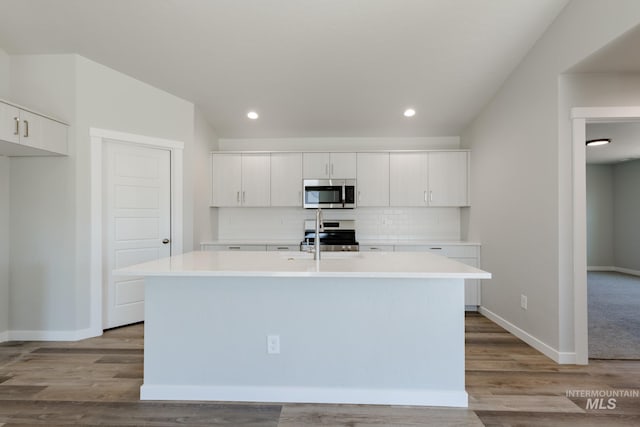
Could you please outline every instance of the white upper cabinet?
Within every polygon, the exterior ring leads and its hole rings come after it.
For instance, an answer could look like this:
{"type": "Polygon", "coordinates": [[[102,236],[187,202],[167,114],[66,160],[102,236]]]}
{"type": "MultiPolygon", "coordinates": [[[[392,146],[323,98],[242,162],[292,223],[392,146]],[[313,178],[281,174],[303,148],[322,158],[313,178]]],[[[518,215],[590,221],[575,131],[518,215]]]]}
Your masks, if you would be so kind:
{"type": "Polygon", "coordinates": [[[270,205],[270,154],[256,154],[214,153],[212,157],[212,194],[211,205],[219,207],[265,207],[270,205]]]}
{"type": "Polygon", "coordinates": [[[0,140],[18,144],[20,140],[20,110],[13,106],[0,102],[0,140]]]}
{"type": "Polygon", "coordinates": [[[242,154],[228,154],[214,153],[211,158],[212,178],[212,192],[211,205],[221,207],[236,207],[241,206],[242,178],[242,154]]]}
{"type": "Polygon", "coordinates": [[[352,179],[356,178],[356,153],[303,153],[303,177],[306,179],[327,179],[331,178],[340,179],[352,179]]]}
{"type": "Polygon", "coordinates": [[[355,179],[357,174],[357,160],[356,153],[331,153],[330,158],[330,177],[338,179],[355,179]]]}
{"type": "Polygon", "coordinates": [[[395,153],[391,152],[390,155],[389,171],[390,177],[389,183],[390,187],[390,206],[400,206],[404,207],[419,206],[428,206],[428,154],[425,152],[401,152],[395,153]]]}
{"type": "Polygon", "coordinates": [[[397,206],[461,207],[469,205],[468,190],[468,152],[461,151],[441,152],[420,152],[390,153],[390,206],[397,206]]]}
{"type": "Polygon", "coordinates": [[[270,153],[261,153],[259,154],[242,154],[242,205],[246,207],[261,207],[270,206],[270,153]]]}
{"type": "Polygon", "coordinates": [[[271,206],[275,206],[282,207],[287,206],[302,207],[302,153],[271,153],[271,206]]]}
{"type": "Polygon", "coordinates": [[[0,155],[13,156],[31,156],[64,155],[68,154],[67,139],[67,125],[57,121],[4,102],[0,101],[0,155]]]}
{"type": "Polygon", "coordinates": [[[468,152],[431,152],[428,156],[428,175],[429,197],[429,206],[469,206],[468,187],[468,152]]]}
{"type": "Polygon", "coordinates": [[[390,157],[389,153],[357,153],[357,198],[356,205],[363,207],[380,207],[389,206],[389,179],[390,157]]]}

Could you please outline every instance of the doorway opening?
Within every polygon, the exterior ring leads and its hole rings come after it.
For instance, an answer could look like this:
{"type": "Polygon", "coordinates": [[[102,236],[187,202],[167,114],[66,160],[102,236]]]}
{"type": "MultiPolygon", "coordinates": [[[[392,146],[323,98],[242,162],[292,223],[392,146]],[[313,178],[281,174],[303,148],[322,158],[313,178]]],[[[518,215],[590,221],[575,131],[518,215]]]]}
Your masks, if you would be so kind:
{"type": "Polygon", "coordinates": [[[640,107],[590,107],[588,108],[572,108],[573,170],[573,279],[574,303],[574,335],[576,359],[577,364],[587,364],[589,357],[588,298],[587,275],[588,264],[587,247],[587,187],[586,183],[587,171],[586,147],[585,143],[587,139],[587,124],[636,122],[640,121],[640,107]]]}

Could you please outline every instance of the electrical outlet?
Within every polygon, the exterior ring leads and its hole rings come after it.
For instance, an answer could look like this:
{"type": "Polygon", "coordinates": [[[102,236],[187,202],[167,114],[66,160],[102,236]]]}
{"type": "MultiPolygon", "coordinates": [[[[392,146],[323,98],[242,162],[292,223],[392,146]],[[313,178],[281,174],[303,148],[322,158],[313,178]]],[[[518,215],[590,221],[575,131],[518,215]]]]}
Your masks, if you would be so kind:
{"type": "Polygon", "coordinates": [[[280,337],[277,335],[268,335],[267,338],[267,353],[270,354],[279,354],[280,352],[280,337]]]}
{"type": "Polygon", "coordinates": [[[527,296],[523,294],[521,296],[521,308],[525,310],[527,309],[527,296]]]}

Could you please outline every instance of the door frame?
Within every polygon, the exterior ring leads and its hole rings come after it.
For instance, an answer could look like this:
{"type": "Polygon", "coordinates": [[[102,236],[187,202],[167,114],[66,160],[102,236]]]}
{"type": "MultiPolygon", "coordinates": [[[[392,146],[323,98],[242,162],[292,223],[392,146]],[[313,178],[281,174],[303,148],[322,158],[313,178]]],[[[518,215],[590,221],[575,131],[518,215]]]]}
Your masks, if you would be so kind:
{"type": "Polygon", "coordinates": [[[90,194],[91,203],[90,226],[90,261],[90,328],[94,336],[102,335],[103,328],[103,285],[102,281],[103,253],[103,145],[107,140],[149,148],[164,149],[170,151],[170,164],[171,244],[171,255],[183,253],[183,156],[184,142],[96,128],[89,128],[90,138],[91,175],[90,194]]]}
{"type": "Polygon", "coordinates": [[[632,106],[628,107],[577,107],[571,109],[572,131],[573,204],[573,235],[572,250],[573,254],[574,340],[576,364],[588,364],[588,318],[587,295],[587,266],[586,189],[586,152],[585,148],[586,134],[586,124],[592,122],[621,122],[633,120],[640,120],[640,107],[632,106]]]}

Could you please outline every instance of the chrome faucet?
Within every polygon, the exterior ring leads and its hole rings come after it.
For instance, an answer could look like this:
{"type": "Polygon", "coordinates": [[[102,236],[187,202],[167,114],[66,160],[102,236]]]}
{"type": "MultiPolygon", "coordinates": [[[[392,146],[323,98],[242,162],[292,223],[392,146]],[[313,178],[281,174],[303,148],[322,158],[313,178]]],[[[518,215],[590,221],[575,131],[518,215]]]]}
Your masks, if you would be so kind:
{"type": "Polygon", "coordinates": [[[318,261],[321,259],[320,240],[320,231],[324,231],[323,224],[322,213],[321,208],[317,208],[316,215],[315,228],[315,232],[314,247],[315,245],[314,260],[318,261]]]}

